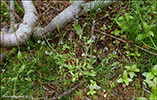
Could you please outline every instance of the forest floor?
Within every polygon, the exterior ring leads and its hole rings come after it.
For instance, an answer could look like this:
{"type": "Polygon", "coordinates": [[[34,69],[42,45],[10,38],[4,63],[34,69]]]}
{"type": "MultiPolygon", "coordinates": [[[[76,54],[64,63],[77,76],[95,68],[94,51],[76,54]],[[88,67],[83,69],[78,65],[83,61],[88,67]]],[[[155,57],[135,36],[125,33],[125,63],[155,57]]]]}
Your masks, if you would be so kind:
{"type": "MultiPolygon", "coordinates": [[[[59,98],[62,100],[134,100],[141,97],[149,98],[152,90],[153,89],[146,86],[145,78],[141,73],[149,72],[152,67],[157,63],[156,50],[152,49],[140,42],[136,42],[136,40],[131,38],[136,38],[137,34],[129,33],[131,31],[137,31],[132,29],[136,29],[136,23],[130,19],[123,21],[130,29],[122,31],[122,27],[117,24],[117,18],[122,17],[127,19],[126,15],[138,18],[138,14],[136,15],[132,15],[135,8],[134,4],[128,1],[124,2],[120,1],[120,2],[114,4],[103,8],[98,11],[93,12],[89,12],[75,19],[64,28],[59,30],[54,30],[55,35],[45,40],[41,40],[31,39],[25,44],[27,45],[20,46],[22,55],[22,61],[18,59],[17,53],[18,53],[17,49],[8,48],[10,49],[3,48],[3,51],[11,54],[4,61],[1,68],[1,92],[1,97],[5,100],[7,96],[11,95],[22,96],[27,96],[24,98],[45,99],[50,99],[59,98]],[[125,76],[131,80],[132,81],[126,82],[118,82],[119,78],[124,78],[125,76]],[[132,67],[133,65],[135,70],[127,69],[127,66],[132,67]],[[134,75],[132,78],[129,76],[133,71],[134,75]],[[21,66],[24,66],[23,70],[19,72],[21,66]],[[125,70],[128,73],[125,75],[125,70]],[[130,23],[129,25],[126,23],[130,23]]],[[[38,25],[42,27],[46,25],[56,16],[70,5],[70,1],[55,1],[57,2],[51,1],[39,1],[34,3],[39,15],[39,21],[38,25]]],[[[4,21],[8,24],[11,24],[7,16],[3,16],[0,22],[4,21]]],[[[147,4],[141,3],[140,8],[150,5],[151,6],[154,4],[141,1],[147,4]]],[[[147,13],[147,15],[150,15],[153,23],[156,18],[153,13],[147,13]]],[[[154,43],[157,44],[155,31],[157,28],[152,29],[155,35],[154,39],[154,43]]],[[[17,9],[17,13],[22,20],[23,14],[17,9]]],[[[21,6],[21,2],[19,2],[19,6],[21,6]]],[[[23,100],[23,97],[18,98],[23,100]]],[[[144,30],[138,30],[141,32],[144,30]]]]}

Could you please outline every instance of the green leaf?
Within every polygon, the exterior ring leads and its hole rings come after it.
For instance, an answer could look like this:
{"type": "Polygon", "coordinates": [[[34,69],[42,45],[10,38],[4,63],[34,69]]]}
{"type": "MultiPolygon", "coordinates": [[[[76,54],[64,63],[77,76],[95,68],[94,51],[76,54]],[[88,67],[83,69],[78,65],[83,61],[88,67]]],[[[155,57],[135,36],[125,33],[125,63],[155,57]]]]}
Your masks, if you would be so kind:
{"type": "Polygon", "coordinates": [[[129,16],[129,19],[134,19],[134,17],[133,16],[129,16]]]}
{"type": "Polygon", "coordinates": [[[153,69],[157,71],[157,65],[156,65],[152,68],[155,68],[153,69]]]}
{"type": "Polygon", "coordinates": [[[75,0],[70,0],[71,5],[74,1],[75,0]]]}
{"type": "Polygon", "coordinates": [[[127,13],[126,12],[125,16],[127,20],[128,22],[129,20],[129,14],[127,13]]]}
{"type": "Polygon", "coordinates": [[[20,73],[24,70],[26,65],[22,65],[20,69],[19,68],[19,73],[20,73]]]}
{"type": "Polygon", "coordinates": [[[11,81],[15,81],[19,78],[15,77],[11,79],[11,81]]]}
{"type": "Polygon", "coordinates": [[[130,78],[128,78],[125,80],[124,81],[127,86],[130,84],[128,83],[132,81],[132,79],[130,78]]]}
{"type": "Polygon", "coordinates": [[[86,94],[89,95],[91,94],[92,95],[96,93],[97,92],[93,90],[94,88],[92,84],[90,86],[90,91],[86,94]]]}
{"type": "Polygon", "coordinates": [[[95,41],[91,39],[93,38],[90,38],[87,42],[87,44],[89,44],[95,41]]]}
{"type": "Polygon", "coordinates": [[[154,33],[151,31],[149,31],[149,34],[153,37],[154,37],[154,33]]]}
{"type": "Polygon", "coordinates": [[[114,67],[118,65],[119,63],[120,62],[115,62],[110,66],[114,67]]]}
{"type": "Polygon", "coordinates": [[[21,60],[22,59],[22,55],[20,51],[18,51],[17,58],[21,60]]]}
{"type": "Polygon", "coordinates": [[[32,81],[31,78],[25,78],[25,80],[30,81],[32,81]]]}
{"type": "Polygon", "coordinates": [[[28,76],[31,72],[34,72],[34,70],[29,70],[27,73],[28,76]]]}
{"type": "Polygon", "coordinates": [[[132,69],[136,69],[137,67],[136,63],[135,65],[134,63],[132,66],[132,69]]]}
{"type": "Polygon", "coordinates": [[[157,78],[156,76],[153,80],[153,83],[154,81],[157,85],[157,78]]]}
{"type": "Polygon", "coordinates": [[[148,73],[149,72],[146,72],[142,73],[142,75],[146,77],[148,73]]]}
{"type": "Polygon", "coordinates": [[[152,88],[156,88],[156,83],[152,81],[148,80],[143,80],[149,85],[150,89],[152,86],[152,88]]]}
{"type": "Polygon", "coordinates": [[[126,66],[124,67],[128,69],[126,70],[131,70],[131,67],[130,66],[126,66]]]}
{"type": "Polygon", "coordinates": [[[125,79],[127,80],[124,80],[125,83],[128,87],[129,83],[129,80],[125,79]]]}
{"type": "Polygon", "coordinates": [[[137,68],[132,71],[136,72],[139,72],[141,70],[137,68]]]}
{"type": "Polygon", "coordinates": [[[136,74],[134,72],[130,72],[130,78],[133,78],[136,74]]]}
{"type": "Polygon", "coordinates": [[[119,22],[121,20],[124,20],[124,17],[122,16],[118,18],[119,22]]]}
{"type": "Polygon", "coordinates": [[[69,45],[68,47],[66,43],[65,45],[63,45],[62,51],[66,50],[64,49],[69,49],[70,51],[70,49],[69,45]]]}
{"type": "Polygon", "coordinates": [[[141,71],[138,69],[136,64],[135,64],[133,65],[132,66],[132,71],[137,72],[141,71]]]}
{"type": "Polygon", "coordinates": [[[142,34],[138,34],[136,38],[136,40],[142,40],[146,37],[142,34]]]}
{"type": "Polygon", "coordinates": [[[151,93],[149,100],[156,100],[157,98],[156,94],[151,93]]]}
{"type": "Polygon", "coordinates": [[[94,76],[92,77],[96,76],[96,72],[92,70],[91,71],[90,76],[94,76]]]}
{"type": "Polygon", "coordinates": [[[78,35],[82,35],[80,34],[84,31],[83,30],[80,26],[81,25],[79,25],[76,23],[75,22],[74,29],[78,35]]]}
{"type": "Polygon", "coordinates": [[[125,70],[123,74],[123,76],[124,80],[128,78],[127,71],[125,70]]]}
{"type": "Polygon", "coordinates": [[[157,75],[157,65],[155,65],[152,70],[152,73],[155,75],[157,75]]]}
{"type": "Polygon", "coordinates": [[[122,83],[123,81],[123,79],[121,78],[117,80],[118,83],[122,83]]]}
{"type": "Polygon", "coordinates": [[[147,100],[147,98],[143,97],[138,97],[137,100],[147,100]]]}
{"type": "Polygon", "coordinates": [[[148,32],[149,28],[149,27],[146,22],[143,22],[143,27],[145,30],[145,32],[148,32]]]}
{"type": "Polygon", "coordinates": [[[154,75],[150,72],[149,72],[146,77],[146,80],[150,80],[154,78],[154,75]]]}
{"type": "Polygon", "coordinates": [[[122,29],[124,27],[124,23],[120,23],[117,21],[118,26],[122,29]]]}
{"type": "Polygon", "coordinates": [[[96,85],[96,82],[92,80],[90,80],[90,81],[93,87],[93,85],[96,85]]]}
{"type": "Polygon", "coordinates": [[[118,36],[120,32],[121,33],[122,32],[118,30],[117,29],[114,33],[114,35],[118,36]]]}

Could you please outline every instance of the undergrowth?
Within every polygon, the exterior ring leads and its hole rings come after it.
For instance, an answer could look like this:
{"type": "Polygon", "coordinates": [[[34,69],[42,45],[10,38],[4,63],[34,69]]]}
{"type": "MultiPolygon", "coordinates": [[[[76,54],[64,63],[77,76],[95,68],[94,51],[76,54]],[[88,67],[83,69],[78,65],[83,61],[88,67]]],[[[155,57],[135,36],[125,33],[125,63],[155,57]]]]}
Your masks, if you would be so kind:
{"type": "MultiPolygon", "coordinates": [[[[22,99],[26,98],[29,99],[40,99],[55,98],[63,93],[67,94],[59,98],[63,100],[68,99],[76,100],[79,99],[99,100],[97,99],[130,99],[135,98],[140,100],[148,98],[152,100],[157,97],[156,96],[157,67],[157,57],[149,52],[157,52],[157,39],[157,19],[156,11],[157,1],[137,1],[121,2],[121,1],[116,4],[108,8],[99,9],[93,12],[89,12],[84,15],[87,19],[84,23],[80,18],[75,19],[69,31],[63,31],[58,28],[58,35],[53,38],[47,38],[42,40],[30,39],[27,42],[20,50],[14,48],[6,53],[14,53],[13,55],[7,56],[5,61],[2,63],[1,72],[1,99],[15,99],[13,98],[22,99]],[[142,50],[134,45],[141,47],[147,50],[148,52],[142,50]],[[118,38],[125,40],[126,42],[121,41],[118,38]],[[103,18],[101,20],[97,17],[103,18]],[[111,36],[104,34],[111,34],[111,36]],[[96,32],[95,29],[100,31],[96,32]],[[104,21],[102,25],[102,20],[104,21]]],[[[5,17],[0,21],[8,21],[6,15],[7,8],[1,4],[2,8],[1,15],[5,17]]],[[[17,8],[15,11],[23,12],[23,10],[18,8],[21,7],[16,3],[17,8]]]]}

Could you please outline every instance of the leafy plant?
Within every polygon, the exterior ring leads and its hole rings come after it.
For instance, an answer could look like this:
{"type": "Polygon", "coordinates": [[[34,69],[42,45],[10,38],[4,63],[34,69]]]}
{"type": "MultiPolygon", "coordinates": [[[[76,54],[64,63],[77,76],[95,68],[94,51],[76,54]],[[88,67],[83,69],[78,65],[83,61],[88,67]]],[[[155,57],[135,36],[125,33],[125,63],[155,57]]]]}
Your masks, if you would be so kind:
{"type": "Polygon", "coordinates": [[[133,81],[132,80],[131,78],[128,78],[127,71],[125,69],[123,73],[123,78],[118,79],[117,82],[119,83],[123,83],[124,82],[128,87],[129,83],[129,82],[133,81]]]}
{"type": "MultiPolygon", "coordinates": [[[[151,72],[145,72],[141,74],[146,77],[146,81],[149,80],[153,80],[153,82],[157,84],[157,65],[155,65],[152,69],[151,67],[151,72]]],[[[149,85],[150,85],[150,84],[149,83],[149,85]]]]}
{"type": "MultiPolygon", "coordinates": [[[[152,87],[152,91],[151,94],[149,98],[151,100],[155,100],[157,97],[157,65],[155,65],[152,69],[151,67],[151,72],[145,72],[141,74],[147,78],[144,80],[148,85],[151,89],[152,87]]],[[[140,96],[139,98],[141,98],[140,96]]],[[[143,98],[144,98],[144,97],[143,96],[143,98]]],[[[145,99],[146,99],[146,98],[145,97],[145,99]]]]}
{"type": "Polygon", "coordinates": [[[133,57],[137,60],[137,57],[140,57],[141,53],[140,55],[139,51],[134,49],[128,46],[130,45],[126,44],[124,47],[126,50],[126,56],[130,58],[133,57]]]}
{"type": "Polygon", "coordinates": [[[118,25],[121,29],[122,30],[117,30],[117,29],[114,31],[110,33],[113,34],[117,36],[121,36],[119,35],[122,34],[122,33],[127,31],[129,27],[129,25],[128,25],[130,21],[130,20],[134,19],[134,17],[130,15],[127,13],[126,13],[124,17],[122,16],[118,17],[120,18],[114,19],[118,25]]]}
{"type": "Polygon", "coordinates": [[[83,30],[78,23],[77,21],[74,25],[74,31],[75,29],[77,34],[78,34],[80,40],[82,38],[82,34],[83,30]]]}
{"type": "Polygon", "coordinates": [[[94,92],[94,87],[98,87],[95,81],[91,80],[90,79],[91,84],[89,86],[90,90],[87,94],[87,95],[91,95],[89,94],[93,95],[97,92],[95,90],[94,92]]]}
{"type": "Polygon", "coordinates": [[[125,66],[125,68],[127,68],[127,69],[130,73],[129,72],[130,78],[134,78],[132,77],[136,76],[135,72],[139,72],[141,70],[138,69],[136,64],[131,65],[133,66],[125,66]]]}
{"type": "MultiPolygon", "coordinates": [[[[98,9],[94,13],[90,11],[90,14],[93,14],[90,18],[85,18],[88,21],[84,25],[76,20],[73,31],[70,31],[70,38],[67,39],[68,35],[67,36],[68,32],[62,33],[61,32],[58,27],[58,22],[57,27],[60,35],[58,40],[56,39],[55,43],[49,43],[50,38],[43,41],[39,40],[27,41],[27,44],[18,53],[16,57],[11,57],[6,61],[10,62],[5,64],[7,70],[2,69],[2,77],[1,94],[6,96],[13,95],[29,95],[33,95],[34,99],[45,99],[48,95],[42,90],[42,85],[48,82],[54,85],[60,83],[64,88],[57,87],[56,89],[62,92],[69,91],[74,86],[82,80],[82,78],[88,80],[85,82],[89,82],[89,91],[86,89],[78,89],[74,91],[67,96],[69,98],[61,98],[68,99],[72,97],[77,92],[79,92],[79,97],[82,96],[81,100],[85,98],[84,94],[86,91],[88,96],[97,99],[101,98],[97,98],[102,89],[98,91],[95,90],[102,88],[105,92],[104,96],[107,100],[107,97],[111,98],[118,99],[109,95],[112,91],[117,85],[117,83],[124,83],[128,86],[135,76],[137,72],[143,71],[143,69],[149,69],[145,67],[149,64],[149,65],[153,65],[153,61],[155,62],[156,60],[152,58],[152,55],[150,55],[152,59],[147,62],[142,63],[138,61],[142,60],[146,61],[147,59],[142,58],[141,53],[135,48],[130,47],[130,45],[126,44],[125,49],[118,49],[121,48],[123,44],[119,41],[116,40],[113,42],[114,39],[104,35],[98,34],[94,31],[93,35],[97,35],[98,39],[93,39],[90,33],[91,27],[91,21],[93,15],[96,18],[97,18],[96,14],[99,10],[103,13],[101,17],[99,17],[105,20],[104,16],[108,17],[107,20],[110,19],[110,15],[116,11],[118,7],[113,5],[111,8],[115,6],[116,10],[110,12],[105,9],[98,9]],[[136,64],[125,66],[126,70],[123,70],[123,72],[119,78],[120,79],[115,80],[115,76],[119,75],[119,70],[116,70],[123,66],[123,62],[120,58],[124,51],[125,55],[124,55],[124,63],[125,65],[125,60],[136,64]],[[79,36],[79,40],[73,37],[74,32],[79,36]],[[136,63],[142,69],[140,70],[138,69],[136,63]],[[96,83],[101,84],[102,87],[98,86],[96,83]],[[136,62],[134,62],[134,57],[136,62]],[[110,43],[108,46],[108,42],[110,43]],[[144,64],[147,63],[147,65],[144,64]]],[[[145,34],[149,35],[145,37],[141,37],[141,40],[137,39],[135,40],[146,44],[150,48],[154,48],[156,51],[156,35],[155,33],[157,28],[154,26],[156,22],[151,17],[156,10],[156,3],[149,2],[148,5],[151,7],[138,7],[138,8],[142,16],[143,23],[137,16],[139,13],[136,9],[136,2],[119,3],[121,4],[125,4],[131,12],[127,11],[124,6],[120,8],[117,18],[113,18],[116,22],[120,29],[116,29],[112,34],[119,36],[127,41],[128,37],[134,41],[136,37],[140,37],[141,34],[145,34]],[[151,37],[153,39],[154,43],[150,41],[151,37]]],[[[150,72],[145,72],[146,81],[144,80],[149,86],[152,90],[151,92],[150,99],[156,98],[156,84],[157,78],[156,71],[157,67],[153,67],[150,72]]],[[[104,31],[112,31],[115,25],[114,23],[107,21],[107,23],[103,23],[103,27],[99,28],[104,31]]],[[[139,91],[142,95],[141,87],[136,88],[137,84],[136,83],[135,88],[135,94],[139,91]]],[[[9,15],[4,9],[1,15],[9,15]]],[[[139,0],[138,5],[142,5],[145,3],[139,0]]],[[[143,97],[136,98],[142,100],[147,99],[143,97]]],[[[141,79],[137,81],[140,85],[141,79]]],[[[97,29],[99,25],[95,23],[97,29]]],[[[131,87],[125,87],[126,90],[131,87]]],[[[17,6],[21,4],[16,3],[17,6]]],[[[89,13],[86,12],[87,17],[89,13]]],[[[147,97],[148,93],[144,96],[147,97]]],[[[74,0],[70,0],[71,3],[74,0]]],[[[114,13],[112,17],[116,15],[114,13]]],[[[87,87],[82,85],[81,87],[87,87]]],[[[19,11],[23,12],[18,8],[19,11]]],[[[132,96],[135,97],[134,93],[132,96]]]]}

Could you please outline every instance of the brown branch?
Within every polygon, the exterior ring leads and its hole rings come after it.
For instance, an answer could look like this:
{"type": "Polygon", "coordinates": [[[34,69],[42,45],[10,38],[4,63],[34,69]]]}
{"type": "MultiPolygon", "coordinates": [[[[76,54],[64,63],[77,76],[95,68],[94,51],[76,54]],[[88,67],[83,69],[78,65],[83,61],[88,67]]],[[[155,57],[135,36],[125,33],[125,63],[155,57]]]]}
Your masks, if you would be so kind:
{"type": "MultiPolygon", "coordinates": [[[[120,38],[114,36],[110,34],[108,34],[104,32],[99,31],[95,29],[93,29],[97,32],[99,32],[106,35],[116,39],[125,43],[126,43],[130,44],[128,42],[120,38]]],[[[152,52],[145,49],[134,44],[132,45],[144,51],[154,55],[157,56],[157,53],[152,52]]]]}
{"type": "Polygon", "coordinates": [[[53,100],[59,99],[61,97],[65,95],[67,95],[74,90],[80,86],[87,81],[85,79],[84,81],[78,84],[72,88],[68,91],[67,91],[60,95],[52,99],[53,100]]]}
{"type": "Polygon", "coordinates": [[[21,21],[19,22],[22,22],[21,18],[6,4],[8,3],[6,3],[2,0],[1,3],[2,1],[3,5],[7,5],[6,6],[9,11],[10,12],[19,20],[21,21]]]}

